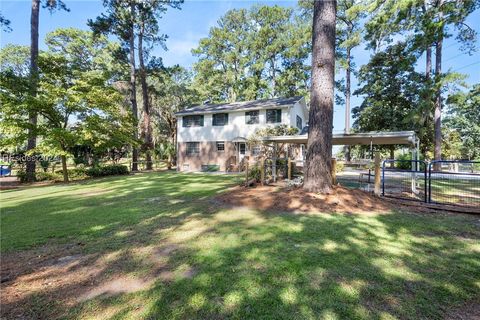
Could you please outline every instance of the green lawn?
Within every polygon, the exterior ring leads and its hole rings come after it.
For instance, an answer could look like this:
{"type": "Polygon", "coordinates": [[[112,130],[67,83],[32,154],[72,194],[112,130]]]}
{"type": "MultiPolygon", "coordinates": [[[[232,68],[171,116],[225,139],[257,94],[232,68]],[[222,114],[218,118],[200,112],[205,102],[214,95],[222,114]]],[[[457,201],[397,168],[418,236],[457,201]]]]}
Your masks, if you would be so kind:
{"type": "Polygon", "coordinates": [[[330,214],[311,215],[261,211],[245,208],[225,208],[212,200],[212,196],[235,182],[236,176],[164,173],[152,173],[125,177],[116,177],[65,185],[56,185],[1,192],[1,242],[3,254],[9,255],[36,250],[42,245],[57,246],[81,243],[74,253],[87,256],[92,267],[104,262],[97,277],[100,284],[119,277],[148,280],[152,283],[136,292],[98,295],[84,302],[65,304],[52,301],[55,290],[62,290],[62,298],[75,302],[74,289],[55,287],[37,291],[21,302],[26,314],[36,318],[100,319],[216,319],[220,318],[253,319],[430,319],[441,318],[452,309],[478,302],[480,298],[480,226],[478,216],[418,214],[395,212],[374,215],[330,214]]]}

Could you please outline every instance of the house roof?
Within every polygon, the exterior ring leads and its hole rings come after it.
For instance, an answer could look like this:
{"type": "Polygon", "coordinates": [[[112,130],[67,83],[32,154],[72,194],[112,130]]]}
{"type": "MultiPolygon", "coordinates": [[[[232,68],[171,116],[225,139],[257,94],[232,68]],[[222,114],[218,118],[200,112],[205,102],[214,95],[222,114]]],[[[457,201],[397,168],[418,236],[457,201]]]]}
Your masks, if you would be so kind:
{"type": "Polygon", "coordinates": [[[250,101],[219,104],[210,104],[200,105],[185,109],[174,114],[177,116],[194,114],[198,114],[213,113],[224,111],[236,111],[251,110],[270,108],[278,108],[289,107],[300,101],[304,97],[300,96],[295,96],[297,97],[267,99],[250,101]]]}

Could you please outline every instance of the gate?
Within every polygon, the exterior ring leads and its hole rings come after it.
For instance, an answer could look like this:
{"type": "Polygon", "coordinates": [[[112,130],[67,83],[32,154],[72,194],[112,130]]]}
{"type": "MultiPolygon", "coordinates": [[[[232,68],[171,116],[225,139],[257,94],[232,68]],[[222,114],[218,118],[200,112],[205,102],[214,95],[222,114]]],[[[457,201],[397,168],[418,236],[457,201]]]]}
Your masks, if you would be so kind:
{"type": "Polygon", "coordinates": [[[480,207],[480,161],[444,160],[430,162],[428,170],[428,203],[448,204],[468,206],[480,207]]]}
{"type": "Polygon", "coordinates": [[[383,196],[423,202],[427,201],[427,164],[425,161],[417,160],[384,160],[382,166],[382,194],[383,196]],[[390,166],[386,167],[388,163],[390,166]]]}

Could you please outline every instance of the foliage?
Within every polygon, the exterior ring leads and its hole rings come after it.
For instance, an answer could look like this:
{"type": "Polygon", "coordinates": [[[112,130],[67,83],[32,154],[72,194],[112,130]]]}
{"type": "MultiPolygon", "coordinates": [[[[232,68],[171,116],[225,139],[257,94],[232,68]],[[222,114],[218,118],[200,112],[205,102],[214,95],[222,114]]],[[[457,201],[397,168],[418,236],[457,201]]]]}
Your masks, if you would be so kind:
{"type": "Polygon", "coordinates": [[[337,161],[336,164],[335,169],[336,173],[339,173],[343,171],[344,169],[344,163],[339,161],[337,161]]]}
{"type": "Polygon", "coordinates": [[[102,166],[98,166],[86,169],[85,171],[86,175],[90,176],[91,177],[99,177],[115,175],[125,175],[129,174],[128,167],[124,165],[104,165],[102,166]]]}
{"type": "Polygon", "coordinates": [[[20,58],[11,58],[7,63],[7,68],[2,70],[1,84],[3,89],[0,94],[4,103],[1,110],[2,132],[8,139],[2,140],[3,146],[17,146],[26,140],[26,129],[31,128],[28,118],[29,112],[34,111],[40,118],[35,130],[36,135],[42,138],[36,150],[45,154],[66,157],[77,144],[87,145],[96,152],[106,152],[109,148],[121,147],[131,140],[132,119],[122,111],[118,103],[121,99],[118,92],[109,83],[114,77],[115,62],[110,57],[119,47],[102,37],[93,39],[92,33],[75,29],[59,29],[47,35],[46,40],[48,51],[42,52],[39,58],[39,79],[36,98],[32,98],[28,93],[29,80],[25,75],[25,50],[21,47],[9,47],[1,54],[8,54],[15,50],[20,58]]]}
{"type": "Polygon", "coordinates": [[[248,178],[249,180],[253,179],[257,182],[260,182],[261,178],[261,169],[260,165],[256,164],[249,168],[248,174],[248,178]]]}
{"type": "Polygon", "coordinates": [[[159,144],[165,141],[175,144],[177,121],[175,113],[193,105],[201,103],[196,89],[192,83],[192,74],[184,68],[177,65],[176,66],[165,68],[155,68],[151,69],[149,80],[151,98],[152,102],[152,111],[154,119],[154,143],[159,144]]]}
{"type": "Polygon", "coordinates": [[[305,31],[305,25],[299,17],[295,16],[292,9],[278,6],[257,5],[247,9],[236,9],[230,10],[218,21],[217,26],[211,28],[208,37],[201,39],[198,47],[192,51],[200,59],[195,65],[195,83],[202,97],[213,102],[251,100],[270,97],[304,95],[307,91],[309,68],[307,64],[309,49],[309,35],[305,31]]]}
{"type": "MultiPolygon", "coordinates": [[[[480,156],[480,83],[473,86],[469,92],[459,92],[450,96],[447,100],[447,110],[446,126],[447,132],[451,132],[456,134],[461,142],[460,150],[460,157],[467,159],[473,159],[480,156]]],[[[444,143],[448,143],[450,139],[447,135],[444,138],[444,143]]]]}
{"type": "Polygon", "coordinates": [[[364,98],[360,106],[355,106],[352,111],[354,120],[353,128],[359,132],[378,131],[391,131],[414,130],[418,133],[422,146],[422,150],[426,151],[431,148],[433,136],[433,121],[428,122],[430,126],[426,127],[419,121],[415,121],[410,115],[415,114],[422,99],[422,84],[425,80],[423,75],[415,71],[414,66],[416,56],[411,54],[406,43],[399,43],[389,47],[384,51],[379,52],[370,59],[369,63],[361,68],[359,74],[359,88],[353,93],[364,98]]]}
{"type": "MultiPolygon", "coordinates": [[[[35,176],[35,180],[38,181],[61,181],[62,177],[62,175],[57,172],[54,173],[50,172],[36,172],[35,176]]],[[[18,180],[23,183],[28,182],[26,172],[23,170],[19,170],[17,173],[18,180]]]]}

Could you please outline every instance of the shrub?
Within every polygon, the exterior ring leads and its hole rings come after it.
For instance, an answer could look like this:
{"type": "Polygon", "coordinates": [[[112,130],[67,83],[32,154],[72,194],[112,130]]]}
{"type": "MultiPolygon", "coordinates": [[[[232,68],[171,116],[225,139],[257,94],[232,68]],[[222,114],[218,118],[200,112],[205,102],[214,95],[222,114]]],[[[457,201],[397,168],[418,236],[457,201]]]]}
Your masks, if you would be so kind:
{"type": "Polygon", "coordinates": [[[47,160],[40,160],[40,164],[42,168],[45,171],[43,172],[47,172],[48,168],[50,164],[51,163],[47,160]]]}
{"type": "Polygon", "coordinates": [[[251,179],[255,179],[255,181],[259,182],[261,178],[261,171],[260,167],[261,166],[255,165],[250,168],[249,169],[248,176],[249,180],[251,179]]]}
{"type": "Polygon", "coordinates": [[[79,180],[84,179],[88,177],[86,170],[87,169],[81,168],[75,168],[73,169],[68,169],[68,175],[70,179],[75,180],[79,180]]]}
{"type": "Polygon", "coordinates": [[[36,175],[36,181],[61,181],[63,180],[63,176],[57,173],[45,172],[37,172],[36,175]]]}
{"type": "MultiPolygon", "coordinates": [[[[36,181],[59,181],[63,180],[63,178],[61,174],[49,172],[36,172],[35,177],[36,181]]],[[[27,176],[25,171],[24,170],[20,170],[16,173],[18,178],[22,183],[26,182],[26,178],[27,176]]]]}
{"type": "Polygon", "coordinates": [[[401,160],[395,162],[395,166],[399,169],[408,170],[410,170],[412,166],[411,161],[412,160],[411,156],[412,155],[407,153],[407,154],[400,155],[396,160],[401,160]]]}
{"type": "Polygon", "coordinates": [[[342,172],[344,169],[344,163],[342,162],[338,162],[338,161],[336,162],[335,171],[337,173],[342,172]]]}
{"type": "Polygon", "coordinates": [[[106,165],[104,166],[99,166],[90,168],[85,171],[86,175],[90,176],[91,177],[98,177],[114,175],[123,175],[128,174],[128,167],[123,165],[106,165]]]}

